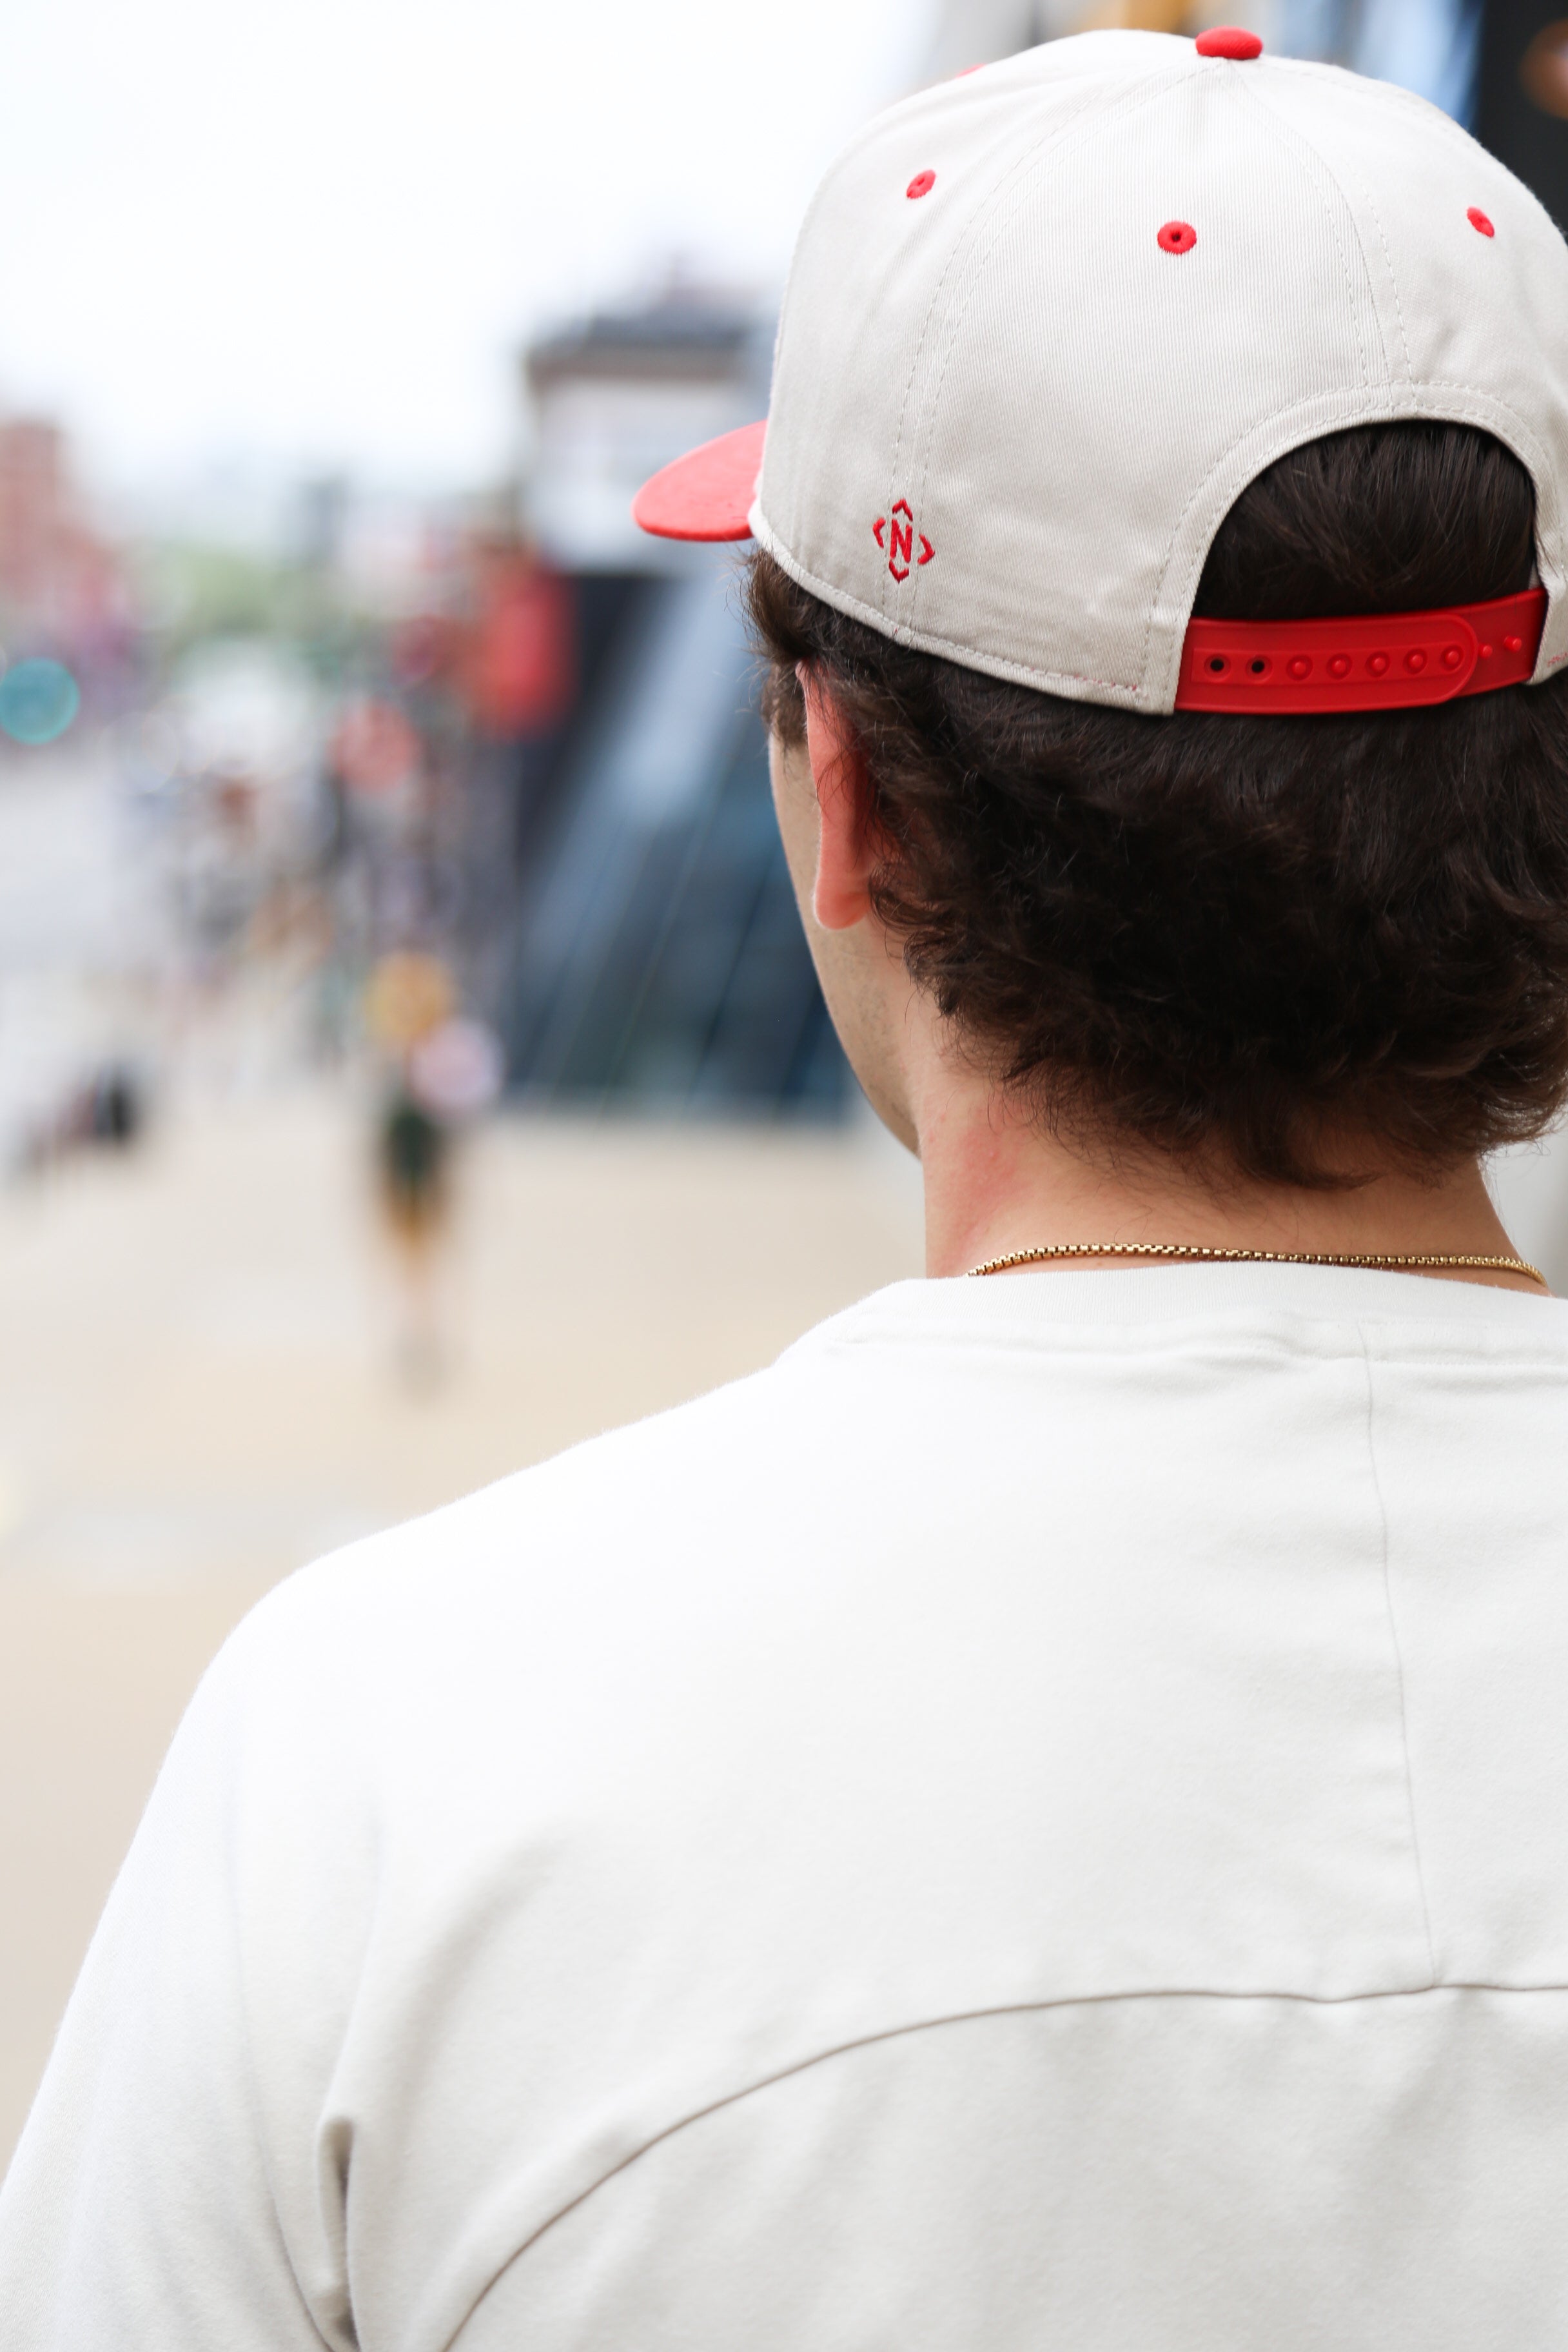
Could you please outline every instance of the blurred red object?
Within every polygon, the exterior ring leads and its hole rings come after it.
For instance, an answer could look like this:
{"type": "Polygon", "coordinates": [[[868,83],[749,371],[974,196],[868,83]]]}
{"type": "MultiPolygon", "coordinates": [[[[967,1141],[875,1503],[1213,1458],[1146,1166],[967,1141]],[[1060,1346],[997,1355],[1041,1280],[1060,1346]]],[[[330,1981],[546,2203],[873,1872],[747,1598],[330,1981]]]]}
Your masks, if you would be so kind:
{"type": "Polygon", "coordinates": [[[478,608],[461,665],[459,687],[475,728],[496,740],[510,740],[543,734],[561,722],[570,709],[576,689],[575,613],[570,583],[523,550],[495,549],[486,551],[477,571],[478,608]]]}

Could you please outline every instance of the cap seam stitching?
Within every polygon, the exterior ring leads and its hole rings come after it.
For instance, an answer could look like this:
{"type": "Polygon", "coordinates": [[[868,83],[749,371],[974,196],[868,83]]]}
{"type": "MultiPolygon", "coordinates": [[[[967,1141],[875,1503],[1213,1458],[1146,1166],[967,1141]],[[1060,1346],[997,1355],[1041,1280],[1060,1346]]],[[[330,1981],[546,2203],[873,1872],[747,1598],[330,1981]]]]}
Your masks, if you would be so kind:
{"type": "MultiPolygon", "coordinates": [[[[1238,82],[1244,99],[1292,147],[1302,179],[1318,194],[1344,279],[1347,307],[1354,330],[1363,393],[1372,391],[1364,336],[1356,306],[1354,284],[1340,222],[1314,164],[1329,182],[1347,214],[1350,203],[1337,179],[1285,118],[1260,98],[1248,83],[1238,82]]],[[[1181,531],[1203,487],[1206,487],[1223,465],[1223,457],[1214,464],[1201,487],[1196,484],[1172,526],[1159,566],[1156,592],[1146,612],[1141,677],[1141,691],[1150,695],[1149,657],[1155,613],[1164,604],[1171,563],[1181,531]]],[[[1173,706],[1179,681],[1182,648],[1202,570],[1201,562],[1193,567],[1191,580],[1181,600],[1185,615],[1172,649],[1173,659],[1166,663],[1173,706]]],[[[1252,429],[1258,431],[1289,411],[1288,402],[1252,429]]],[[[1358,250],[1371,293],[1370,274],[1358,239],[1358,250]]]]}
{"type": "MultiPolygon", "coordinates": [[[[1345,186],[1322,153],[1304,138],[1289,118],[1270,104],[1254,85],[1247,86],[1247,101],[1274,126],[1277,135],[1294,148],[1309,182],[1327,180],[1348,215],[1352,210],[1345,186]]],[[[1363,388],[1372,390],[1365,338],[1355,307],[1354,285],[1340,223],[1325,197],[1323,205],[1344,275],[1347,299],[1354,326],[1363,388]]],[[[1358,233],[1354,240],[1370,296],[1373,289],[1363,246],[1358,233]]],[[[1385,373],[1389,365],[1386,346],[1383,352],[1385,373]]],[[[1378,338],[1383,341],[1381,320],[1378,338]]],[[[1351,224],[1353,233],[1355,226],[1352,215],[1351,224]]],[[[1376,315],[1375,297],[1372,305],[1376,315]]]]}
{"type": "MultiPolygon", "coordinates": [[[[912,394],[921,355],[945,287],[968,240],[984,216],[988,206],[999,203],[1006,190],[1039,151],[1038,136],[1032,136],[998,183],[980,194],[955,236],[912,347],[910,365],[900,405],[900,415],[893,448],[887,494],[889,506],[899,492],[899,478],[912,394]]],[[[1090,90],[1059,126],[1059,135],[1067,132],[1093,108],[1100,93],[1090,90]]],[[[879,566],[879,609],[885,617],[891,618],[882,567],[879,566]]]]}
{"type": "MultiPolygon", "coordinates": [[[[1353,182],[1361,201],[1373,220],[1394,297],[1405,383],[1413,383],[1415,373],[1404,314],[1399,283],[1378,206],[1363,179],[1356,173],[1353,182]]],[[[1344,194],[1348,184],[1337,165],[1320,151],[1313,150],[1323,168],[1344,194]]],[[[1284,125],[1285,120],[1277,108],[1270,107],[1261,92],[1253,92],[1254,102],[1266,109],[1284,125]]]]}
{"type": "Polygon", "coordinates": [[[1394,296],[1403,358],[1405,381],[1408,383],[1414,381],[1414,368],[1404,316],[1401,292],[1386,236],[1376,203],[1364,184],[1358,183],[1362,198],[1375,225],[1394,296]]]}
{"type": "MultiPolygon", "coordinates": [[[[930,476],[936,424],[960,327],[976,293],[981,277],[987,271],[1005,224],[993,218],[987,225],[994,234],[983,255],[977,254],[971,284],[955,312],[948,318],[938,378],[924,408],[923,426],[926,450],[916,484],[916,504],[922,508],[930,476]]],[[[1088,100],[1044,142],[1036,141],[992,195],[993,215],[1028,167],[1042,165],[1047,156],[1058,159],[1069,133],[1080,126],[1092,106],[1088,100]]],[[[1141,107],[1152,108],[1179,85],[1197,79],[1198,68],[1189,66],[1152,90],[1136,88],[1121,93],[1116,102],[1092,112],[1096,126],[1103,126],[1141,107]]],[[[921,352],[935,307],[933,300],[913,355],[900,429],[899,447],[902,446],[905,420],[921,352]]],[[[915,621],[921,600],[921,583],[917,579],[910,621],[915,621]]],[[[981,221],[979,207],[964,228],[966,237],[981,221]]],[[[957,261],[959,247],[956,244],[948,268],[957,261]]],[[[1120,683],[1084,679],[1084,683],[1120,683]]]]}

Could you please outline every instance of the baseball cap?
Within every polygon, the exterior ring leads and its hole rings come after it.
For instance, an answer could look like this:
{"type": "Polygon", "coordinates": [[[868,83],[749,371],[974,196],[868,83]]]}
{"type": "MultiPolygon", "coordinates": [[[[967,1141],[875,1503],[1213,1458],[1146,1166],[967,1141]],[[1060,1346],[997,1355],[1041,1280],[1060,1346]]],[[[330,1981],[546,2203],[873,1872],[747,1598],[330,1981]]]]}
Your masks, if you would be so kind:
{"type": "Polygon", "coordinates": [[[1136,710],[1381,709],[1550,677],[1568,659],[1568,246],[1534,196],[1448,118],[1412,94],[1328,66],[1264,56],[1256,35],[1224,28],[1197,38],[1110,30],[1061,39],[912,96],[868,122],[826,173],[801,227],[782,309],[768,418],[680,458],[646,485],[633,510],[646,530],[688,539],[755,539],[802,586],[900,643],[1054,695],[1136,710]],[[1247,485],[1292,447],[1346,428],[1408,420],[1453,421],[1491,433],[1527,467],[1535,488],[1536,585],[1522,595],[1444,613],[1304,624],[1192,620],[1192,604],[1214,534],[1247,485]]]}

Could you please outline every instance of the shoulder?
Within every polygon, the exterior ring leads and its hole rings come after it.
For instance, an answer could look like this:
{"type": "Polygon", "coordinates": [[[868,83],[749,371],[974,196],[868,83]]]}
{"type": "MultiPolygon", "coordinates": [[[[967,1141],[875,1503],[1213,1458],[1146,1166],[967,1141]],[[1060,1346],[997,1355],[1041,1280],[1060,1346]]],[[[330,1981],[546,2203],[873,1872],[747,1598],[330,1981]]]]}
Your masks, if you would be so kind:
{"type": "Polygon", "coordinates": [[[776,1539],[803,1508],[803,1491],[847,1419],[846,1389],[864,1390],[866,1368],[839,1346],[855,1311],[818,1328],[768,1369],[656,1416],[605,1433],[423,1517],[360,1540],[295,1572],[249,1612],[211,1669],[204,1696],[236,1730],[242,1721],[294,1738],[351,1716],[362,1743],[388,1712],[405,1739],[464,1686],[478,1695],[502,1659],[516,1689],[591,1667],[601,1686],[612,1654],[628,1646],[649,1657],[681,1622],[731,1616],[742,1592],[756,1593],[781,1556],[786,1565],[798,1538],[776,1539]]]}

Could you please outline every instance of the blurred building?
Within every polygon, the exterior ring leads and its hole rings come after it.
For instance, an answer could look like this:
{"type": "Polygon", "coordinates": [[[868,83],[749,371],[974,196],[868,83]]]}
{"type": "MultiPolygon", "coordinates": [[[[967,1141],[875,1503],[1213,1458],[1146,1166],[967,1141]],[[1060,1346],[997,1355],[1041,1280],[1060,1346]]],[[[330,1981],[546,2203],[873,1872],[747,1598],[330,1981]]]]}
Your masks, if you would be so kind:
{"type": "Polygon", "coordinates": [[[515,900],[495,1004],[514,1089],[547,1102],[743,1108],[772,1114],[833,1113],[848,1099],[847,1076],[805,947],[772,814],[755,686],[729,551],[647,541],[630,521],[631,499],[648,474],[689,447],[765,412],[773,320],[758,304],[679,285],[645,306],[602,314],[533,345],[524,361],[534,448],[526,512],[539,556],[569,591],[574,615],[574,695],[552,736],[524,753],[515,900]]]}
{"type": "Polygon", "coordinates": [[[0,636],[8,656],[44,653],[59,657],[89,684],[104,684],[125,665],[131,634],[131,609],[125,576],[117,554],[87,520],[71,474],[68,440],[58,425],[43,417],[0,418],[0,636]]]}

